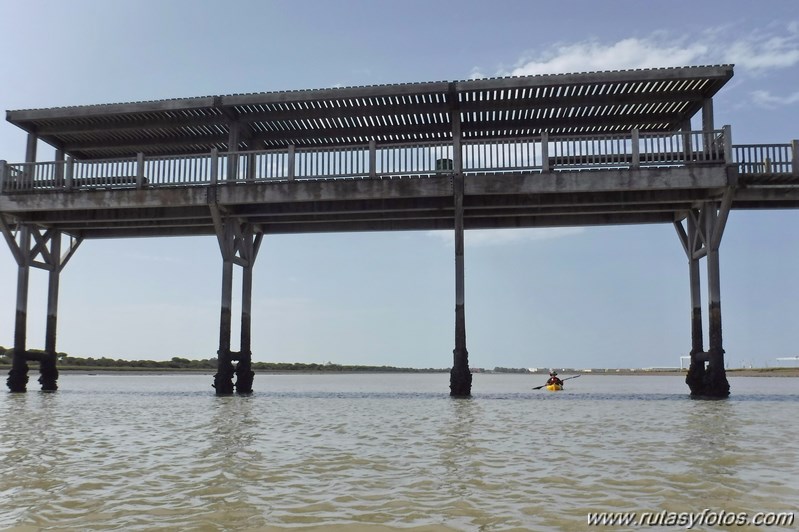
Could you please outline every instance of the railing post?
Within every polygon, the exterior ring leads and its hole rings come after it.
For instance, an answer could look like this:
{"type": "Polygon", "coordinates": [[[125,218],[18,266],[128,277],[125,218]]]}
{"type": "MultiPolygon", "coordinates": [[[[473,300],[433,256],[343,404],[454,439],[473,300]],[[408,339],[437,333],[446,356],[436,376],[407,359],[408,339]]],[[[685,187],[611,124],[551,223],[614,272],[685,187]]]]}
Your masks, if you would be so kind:
{"type": "Polygon", "coordinates": [[[143,188],[144,182],[144,152],[137,152],[136,173],[136,188],[139,189],[143,188]]]}
{"type": "Polygon", "coordinates": [[[65,190],[71,190],[74,185],[74,166],[75,162],[73,156],[68,156],[66,164],[65,181],[65,190]]]}
{"type": "Polygon", "coordinates": [[[694,153],[693,146],[693,138],[690,119],[684,122],[681,128],[682,134],[684,165],[693,162],[694,153]]]}
{"type": "MultiPolygon", "coordinates": [[[[0,195],[4,192],[5,181],[7,173],[7,162],[4,160],[0,160],[0,195]]],[[[793,168],[796,168],[795,164],[793,168]]]]}
{"type": "Polygon", "coordinates": [[[792,151],[792,175],[799,177],[799,140],[795,139],[791,141],[792,151]]]}
{"type": "Polygon", "coordinates": [[[257,163],[257,155],[253,152],[249,152],[247,155],[246,162],[247,166],[246,171],[246,177],[248,181],[255,181],[256,177],[257,163]]]}
{"type": "Polygon", "coordinates": [[[288,176],[287,176],[289,180],[294,180],[295,178],[296,149],[294,144],[288,146],[288,169],[287,167],[288,176]]]}
{"type": "Polygon", "coordinates": [[[54,179],[54,187],[59,188],[64,186],[64,168],[65,154],[62,149],[57,149],[55,153],[55,165],[53,177],[54,179]]]}
{"type": "Polygon", "coordinates": [[[369,175],[372,179],[377,176],[376,167],[376,142],[373,138],[369,142],[369,175]]]}
{"type": "Polygon", "coordinates": [[[219,168],[218,163],[218,148],[212,148],[210,158],[211,156],[210,162],[211,166],[210,171],[210,184],[215,186],[218,182],[218,172],[219,168]]]}
{"type": "Polygon", "coordinates": [[[725,164],[732,164],[733,162],[732,148],[731,129],[731,125],[725,125],[722,129],[723,133],[724,149],[724,160],[725,164]]]}
{"type": "Polygon", "coordinates": [[[544,130],[541,134],[541,147],[542,167],[543,172],[549,172],[550,170],[548,150],[548,132],[544,130]]]}
{"type": "Polygon", "coordinates": [[[631,146],[632,150],[631,167],[633,169],[640,169],[640,157],[639,134],[639,128],[634,128],[631,132],[631,146]]]}

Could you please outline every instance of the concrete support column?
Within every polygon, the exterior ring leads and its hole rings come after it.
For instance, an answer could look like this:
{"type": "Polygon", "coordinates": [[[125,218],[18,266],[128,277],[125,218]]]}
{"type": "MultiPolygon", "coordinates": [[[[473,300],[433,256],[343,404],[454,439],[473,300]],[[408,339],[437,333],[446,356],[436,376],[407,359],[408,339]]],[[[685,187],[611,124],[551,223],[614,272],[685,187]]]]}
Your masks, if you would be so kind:
{"type": "Polygon", "coordinates": [[[48,273],[48,295],[45,340],[45,355],[40,361],[40,375],[39,382],[43,391],[56,391],[58,378],[56,346],[58,303],[61,266],[61,235],[60,231],[54,231],[50,241],[50,262],[51,268],[48,273]]]}
{"type": "Polygon", "coordinates": [[[255,234],[256,228],[249,224],[242,224],[234,219],[223,220],[219,209],[213,205],[211,211],[223,260],[222,288],[218,358],[218,369],[213,385],[218,396],[232,394],[235,388],[238,394],[251,394],[254,375],[251,362],[251,322],[253,266],[263,234],[260,230],[255,234]],[[242,294],[240,352],[235,352],[231,350],[233,268],[237,264],[242,267],[242,294]],[[234,369],[233,361],[238,361],[234,369]],[[235,386],[233,382],[234,374],[236,378],[235,386]]]}
{"type": "Polygon", "coordinates": [[[234,372],[230,347],[231,339],[232,299],[233,269],[233,246],[232,223],[225,223],[224,238],[222,244],[225,248],[223,255],[222,288],[220,322],[217,374],[215,376],[214,385],[217,395],[233,394],[233,384],[232,380],[234,372]]]}
{"type": "MultiPolygon", "coordinates": [[[[724,350],[722,344],[722,326],[720,296],[720,268],[718,246],[709,245],[707,249],[707,266],[709,309],[709,339],[708,362],[704,383],[704,395],[712,397],[729,397],[729,387],[724,366],[724,350]]],[[[706,235],[713,235],[717,221],[715,205],[706,204],[704,208],[707,212],[706,221],[706,235]]]]}
{"type": "Polygon", "coordinates": [[[236,377],[236,391],[240,394],[252,393],[252,385],[254,378],[254,373],[251,368],[251,319],[252,297],[252,281],[254,257],[253,233],[252,226],[247,225],[242,237],[242,246],[245,263],[242,269],[242,297],[240,351],[235,371],[236,377]]]}
{"type": "Polygon", "coordinates": [[[40,382],[43,391],[56,391],[58,378],[56,346],[57,315],[60,274],[66,264],[77,249],[82,239],[70,235],[69,247],[66,254],[61,254],[62,232],[54,230],[42,230],[23,224],[19,226],[18,235],[13,235],[7,223],[0,216],[0,231],[9,245],[18,265],[17,300],[17,312],[15,326],[12,368],[7,383],[11,391],[24,392],[27,384],[28,361],[38,361],[40,365],[40,382]],[[29,288],[29,274],[31,266],[47,270],[49,278],[45,339],[45,349],[43,353],[27,351],[26,344],[28,294],[29,288]],[[33,239],[36,245],[31,246],[33,239]]]}
{"type": "Polygon", "coordinates": [[[452,125],[453,151],[453,182],[455,261],[456,306],[455,311],[455,348],[453,352],[453,365],[450,376],[450,395],[454,397],[467,397],[471,395],[471,388],[472,376],[469,368],[468,353],[466,346],[465,303],[464,238],[464,203],[465,181],[463,171],[461,118],[459,108],[459,100],[454,84],[450,84],[448,96],[450,105],[450,117],[452,125]]]}
{"type": "Polygon", "coordinates": [[[689,262],[689,273],[691,308],[691,339],[690,364],[686,381],[692,393],[701,391],[705,375],[705,357],[703,341],[703,330],[701,304],[701,285],[699,260],[695,255],[695,243],[698,237],[698,231],[694,216],[689,216],[687,220],[687,234],[689,245],[686,250],[689,262]]]}
{"type": "Polygon", "coordinates": [[[14,335],[14,347],[12,359],[12,366],[7,381],[7,385],[11,392],[25,392],[28,380],[28,371],[26,341],[27,325],[27,310],[30,264],[29,252],[30,246],[30,228],[22,223],[19,230],[20,246],[20,253],[18,259],[18,271],[15,324],[14,335]]]}
{"type": "Polygon", "coordinates": [[[451,396],[470,396],[472,376],[469,368],[468,353],[466,345],[465,308],[465,278],[464,247],[463,199],[464,179],[463,174],[456,174],[454,178],[455,198],[455,268],[456,290],[455,325],[455,345],[453,361],[451,372],[450,392],[451,396]]]}
{"type": "Polygon", "coordinates": [[[723,232],[730,210],[735,187],[731,186],[726,190],[720,203],[710,202],[703,203],[700,208],[687,212],[687,233],[679,222],[674,222],[689,261],[689,271],[691,302],[691,361],[686,379],[693,397],[726,398],[729,394],[729,386],[724,365],[720,295],[720,272],[719,249],[723,232]],[[703,255],[707,260],[707,273],[709,304],[708,312],[709,330],[709,348],[706,353],[703,348],[699,260],[703,255]]]}

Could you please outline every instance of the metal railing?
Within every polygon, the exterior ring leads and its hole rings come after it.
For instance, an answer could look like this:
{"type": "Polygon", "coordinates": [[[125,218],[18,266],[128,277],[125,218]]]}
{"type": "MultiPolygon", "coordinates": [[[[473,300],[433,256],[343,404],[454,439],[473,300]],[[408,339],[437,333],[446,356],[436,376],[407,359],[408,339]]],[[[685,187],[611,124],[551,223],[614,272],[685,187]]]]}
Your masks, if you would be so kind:
{"type": "MultiPolygon", "coordinates": [[[[454,149],[452,140],[383,145],[373,142],[362,145],[328,148],[290,146],[284,149],[229,153],[221,153],[216,150],[203,154],[168,156],[143,156],[125,159],[79,160],[11,164],[0,160],[0,190],[7,192],[33,192],[53,190],[113,189],[200,186],[215,184],[248,183],[313,179],[399,178],[450,173],[454,170],[454,149]]],[[[540,136],[498,139],[464,139],[460,157],[463,174],[539,172],[608,168],[631,168],[701,164],[738,164],[741,173],[776,173],[796,175],[799,168],[799,143],[766,145],[731,146],[728,126],[721,130],[662,133],[642,133],[636,130],[613,134],[551,136],[545,133],[540,136]]]]}

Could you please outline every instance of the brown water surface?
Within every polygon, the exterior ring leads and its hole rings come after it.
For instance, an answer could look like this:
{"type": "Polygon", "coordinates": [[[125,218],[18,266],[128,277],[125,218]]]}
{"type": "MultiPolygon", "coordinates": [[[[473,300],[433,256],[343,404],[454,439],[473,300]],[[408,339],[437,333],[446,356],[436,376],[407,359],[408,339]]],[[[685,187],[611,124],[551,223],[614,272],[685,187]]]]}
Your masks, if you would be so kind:
{"type": "Polygon", "coordinates": [[[533,391],[541,376],[475,374],[472,399],[450,399],[447,374],[258,375],[251,397],[216,397],[210,387],[211,375],[63,375],[58,393],[0,394],[0,528],[7,530],[399,530],[586,530],[587,512],[727,511],[732,512],[795,511],[799,495],[799,379],[731,378],[733,396],[723,401],[691,400],[681,377],[648,376],[586,376],[567,382],[564,392],[533,391]]]}

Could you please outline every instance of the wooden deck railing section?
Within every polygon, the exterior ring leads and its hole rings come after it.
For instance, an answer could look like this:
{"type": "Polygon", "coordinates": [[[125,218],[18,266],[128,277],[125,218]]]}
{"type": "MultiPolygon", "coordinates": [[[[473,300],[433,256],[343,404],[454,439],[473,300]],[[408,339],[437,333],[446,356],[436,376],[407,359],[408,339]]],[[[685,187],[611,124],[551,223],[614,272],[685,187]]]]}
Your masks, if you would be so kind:
{"type": "Polygon", "coordinates": [[[762,144],[734,146],[734,158],[742,174],[792,174],[796,175],[799,170],[799,153],[796,142],[788,144],[762,144]]]}
{"type": "MultiPolygon", "coordinates": [[[[53,190],[148,188],[310,179],[392,178],[434,175],[452,170],[453,147],[450,141],[383,145],[376,143],[330,148],[310,148],[290,146],[284,149],[246,152],[220,153],[213,149],[212,153],[171,156],[138,156],[130,159],[74,160],[28,163],[0,163],[0,190],[4,192],[31,192],[53,190]]],[[[721,130],[666,133],[641,133],[636,130],[615,134],[564,136],[543,135],[530,138],[465,140],[462,144],[463,172],[467,174],[678,166],[694,164],[738,164],[741,174],[781,174],[799,177],[799,143],[731,146],[728,126],[721,130]]]]}

